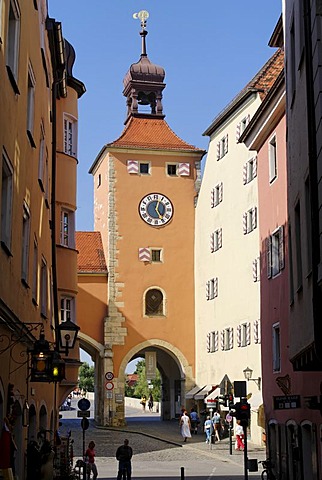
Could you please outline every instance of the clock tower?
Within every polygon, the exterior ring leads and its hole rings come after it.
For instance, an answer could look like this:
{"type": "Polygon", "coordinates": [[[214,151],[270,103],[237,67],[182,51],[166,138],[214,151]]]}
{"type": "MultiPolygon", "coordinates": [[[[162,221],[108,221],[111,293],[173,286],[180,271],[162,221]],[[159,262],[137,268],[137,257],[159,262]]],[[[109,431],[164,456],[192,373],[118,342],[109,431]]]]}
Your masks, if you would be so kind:
{"type": "Polygon", "coordinates": [[[165,73],[164,69],[150,61],[146,52],[146,11],[137,14],[141,20],[141,33],[142,49],[139,61],[131,65],[125,77],[123,94],[126,98],[127,109],[125,127],[120,137],[102,148],[90,169],[94,179],[94,229],[101,234],[108,270],[108,315],[104,320],[104,349],[102,370],[113,373],[113,390],[104,392],[101,404],[105,407],[97,414],[99,423],[121,426],[124,422],[124,405],[125,369],[129,361],[141,357],[145,358],[147,378],[153,379],[157,367],[162,377],[162,392],[161,415],[163,419],[171,419],[179,415],[181,406],[185,404],[185,392],[194,387],[195,363],[194,293],[194,237],[195,201],[200,182],[200,162],[205,152],[185,142],[175,134],[164,119],[162,101],[165,73]]]}

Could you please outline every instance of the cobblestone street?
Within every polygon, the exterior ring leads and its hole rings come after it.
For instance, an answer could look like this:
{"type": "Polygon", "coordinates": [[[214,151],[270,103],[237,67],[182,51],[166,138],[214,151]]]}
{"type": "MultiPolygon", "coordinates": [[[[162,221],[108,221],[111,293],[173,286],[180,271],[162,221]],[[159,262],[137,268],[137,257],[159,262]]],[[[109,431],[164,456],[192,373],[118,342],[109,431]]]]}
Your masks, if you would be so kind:
{"type": "MultiPolygon", "coordinates": [[[[232,455],[229,454],[229,440],[225,439],[213,445],[206,444],[204,434],[201,432],[190,439],[184,444],[181,437],[177,421],[160,421],[158,414],[132,409],[127,409],[127,427],[120,429],[95,427],[94,420],[90,419],[89,429],[85,433],[85,446],[90,440],[94,440],[96,444],[97,464],[99,472],[99,478],[108,480],[116,478],[117,470],[117,462],[115,458],[116,448],[123,443],[124,439],[128,438],[134,452],[133,461],[133,480],[152,478],[181,478],[181,467],[184,467],[185,478],[194,479],[208,479],[215,478],[240,480],[244,478],[243,471],[243,452],[233,451],[232,455]]],[[[64,436],[69,430],[74,441],[74,456],[75,460],[82,457],[83,433],[81,427],[81,419],[76,418],[76,408],[73,404],[73,410],[62,412],[63,416],[62,425],[59,432],[64,436]]],[[[265,450],[250,444],[248,458],[265,459],[265,450]]],[[[260,478],[258,473],[249,473],[249,477],[256,480],[260,478]]]]}

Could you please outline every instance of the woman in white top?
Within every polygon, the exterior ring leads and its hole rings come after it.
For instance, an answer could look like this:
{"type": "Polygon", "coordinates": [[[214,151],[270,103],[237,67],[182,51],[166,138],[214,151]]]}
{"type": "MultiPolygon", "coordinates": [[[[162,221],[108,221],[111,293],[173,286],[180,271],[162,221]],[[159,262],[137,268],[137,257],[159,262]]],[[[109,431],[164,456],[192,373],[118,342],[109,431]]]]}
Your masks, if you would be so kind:
{"type": "Polygon", "coordinates": [[[190,419],[186,411],[184,411],[181,417],[180,422],[180,429],[182,437],[184,438],[184,442],[186,442],[187,438],[191,438],[191,428],[190,419]]]}

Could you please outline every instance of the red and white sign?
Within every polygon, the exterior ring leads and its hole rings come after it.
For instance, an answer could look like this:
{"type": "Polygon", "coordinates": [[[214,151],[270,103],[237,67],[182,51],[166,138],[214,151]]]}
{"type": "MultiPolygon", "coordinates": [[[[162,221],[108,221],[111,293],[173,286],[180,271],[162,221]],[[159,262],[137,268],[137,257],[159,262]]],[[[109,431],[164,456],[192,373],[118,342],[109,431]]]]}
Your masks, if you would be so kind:
{"type": "Polygon", "coordinates": [[[233,417],[229,414],[227,414],[226,417],[225,416],[227,422],[230,423],[232,421],[233,417]]]}
{"type": "Polygon", "coordinates": [[[114,376],[113,372],[107,372],[105,375],[106,380],[109,381],[113,380],[114,376]]]}
{"type": "Polygon", "coordinates": [[[107,390],[109,391],[114,389],[114,385],[113,382],[106,382],[105,385],[106,390],[107,390]]]}

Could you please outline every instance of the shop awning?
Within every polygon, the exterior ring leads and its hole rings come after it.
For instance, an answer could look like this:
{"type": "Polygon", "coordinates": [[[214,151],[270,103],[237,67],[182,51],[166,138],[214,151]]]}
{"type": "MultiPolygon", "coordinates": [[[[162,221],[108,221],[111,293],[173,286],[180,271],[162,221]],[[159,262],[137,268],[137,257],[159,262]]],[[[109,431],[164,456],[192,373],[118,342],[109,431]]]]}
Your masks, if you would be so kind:
{"type": "Polygon", "coordinates": [[[204,402],[211,405],[215,403],[218,396],[220,396],[220,387],[218,387],[210,393],[210,394],[205,397],[204,402]]]}
{"type": "Polygon", "coordinates": [[[213,389],[214,388],[213,385],[207,385],[197,393],[194,396],[195,399],[198,400],[203,400],[213,389]]]}
{"type": "Polygon", "coordinates": [[[188,392],[186,393],[185,397],[186,399],[190,399],[194,398],[195,393],[196,394],[205,387],[196,386],[188,392]]]}

